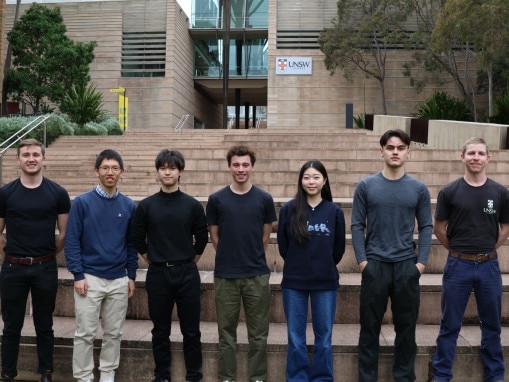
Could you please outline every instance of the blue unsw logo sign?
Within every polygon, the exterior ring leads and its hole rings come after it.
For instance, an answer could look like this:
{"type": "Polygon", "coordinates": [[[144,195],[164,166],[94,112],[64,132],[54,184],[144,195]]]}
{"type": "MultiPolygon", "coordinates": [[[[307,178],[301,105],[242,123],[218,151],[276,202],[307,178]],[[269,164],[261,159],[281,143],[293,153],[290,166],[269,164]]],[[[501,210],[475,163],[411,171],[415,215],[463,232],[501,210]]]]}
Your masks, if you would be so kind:
{"type": "Polygon", "coordinates": [[[312,75],[312,57],[292,57],[286,56],[284,57],[276,57],[276,75],[312,75]]]}

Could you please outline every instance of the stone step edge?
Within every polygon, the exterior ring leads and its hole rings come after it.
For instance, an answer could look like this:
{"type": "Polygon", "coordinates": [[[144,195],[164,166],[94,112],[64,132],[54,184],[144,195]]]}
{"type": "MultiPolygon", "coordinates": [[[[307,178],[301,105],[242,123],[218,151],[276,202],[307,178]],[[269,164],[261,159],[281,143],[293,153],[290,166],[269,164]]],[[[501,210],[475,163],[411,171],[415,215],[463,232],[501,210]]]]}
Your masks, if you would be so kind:
{"type": "MultiPolygon", "coordinates": [[[[430,274],[424,273],[420,279],[421,292],[441,292],[442,286],[442,274],[438,273],[430,274]]],[[[361,277],[360,273],[340,273],[340,290],[354,289],[359,290],[361,282],[361,277]]],[[[74,280],[72,274],[66,269],[61,267],[58,269],[59,285],[73,286],[74,280]]],[[[214,271],[200,271],[202,287],[213,288],[214,278],[214,271]]],[[[269,282],[272,289],[280,289],[280,285],[282,278],[282,272],[271,272],[269,282]]],[[[137,269],[136,288],[144,288],[145,284],[147,269],[137,269]]],[[[509,292],[509,274],[502,274],[502,287],[504,292],[509,292]]]]}
{"type": "MultiPolygon", "coordinates": [[[[126,320],[123,330],[122,348],[144,349],[151,350],[151,335],[152,323],[148,320],[126,320]]],[[[334,353],[356,353],[360,326],[356,324],[334,324],[332,341],[334,353]]],[[[479,354],[481,336],[479,325],[463,325],[458,340],[457,353],[465,354],[470,353],[479,354]]],[[[72,346],[75,329],[75,319],[71,317],[54,317],[55,346],[72,346]]],[[[422,325],[417,325],[416,338],[419,353],[427,353],[431,354],[436,344],[436,340],[439,330],[439,325],[422,325]]],[[[286,323],[271,323],[268,338],[268,352],[286,352],[287,340],[286,323]]],[[[202,322],[200,326],[203,351],[218,351],[218,343],[217,324],[213,322],[202,322]]],[[[393,325],[382,325],[380,336],[380,353],[393,353],[395,333],[393,325]]],[[[33,324],[32,317],[26,315],[20,343],[27,344],[35,344],[35,330],[33,324]]],[[[182,349],[182,338],[177,321],[173,321],[171,338],[172,342],[172,349],[182,349]]],[[[240,322],[238,328],[238,343],[240,351],[247,351],[247,334],[245,322],[240,322]]],[[[502,345],[505,349],[509,349],[509,327],[502,327],[502,345]]],[[[313,334],[311,324],[307,326],[307,345],[313,345],[313,334]]],[[[102,330],[99,328],[95,345],[99,347],[102,337],[102,330]]],[[[0,329],[3,329],[3,322],[0,322],[0,329]]],[[[340,303],[338,309],[342,308],[340,303]]]]}

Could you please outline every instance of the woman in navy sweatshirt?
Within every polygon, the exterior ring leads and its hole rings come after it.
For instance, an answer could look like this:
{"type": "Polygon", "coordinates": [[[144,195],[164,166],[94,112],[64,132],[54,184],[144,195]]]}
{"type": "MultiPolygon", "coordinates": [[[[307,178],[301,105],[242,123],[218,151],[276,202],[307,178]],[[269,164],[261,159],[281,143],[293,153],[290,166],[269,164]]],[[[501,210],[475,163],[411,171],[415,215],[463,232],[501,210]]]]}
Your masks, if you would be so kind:
{"type": "Polygon", "coordinates": [[[333,202],[326,169],[320,161],[307,161],[300,170],[296,196],[281,208],[278,224],[278,245],[280,254],[285,261],[283,272],[282,288],[284,309],[287,321],[288,339],[286,378],[287,382],[298,381],[333,381],[332,331],[336,308],[337,290],[339,286],[339,276],[337,265],[343,256],[345,248],[345,224],[343,211],[333,202]],[[312,324],[315,337],[312,363],[308,361],[306,342],[306,332],[309,300],[311,302],[312,324]]]}

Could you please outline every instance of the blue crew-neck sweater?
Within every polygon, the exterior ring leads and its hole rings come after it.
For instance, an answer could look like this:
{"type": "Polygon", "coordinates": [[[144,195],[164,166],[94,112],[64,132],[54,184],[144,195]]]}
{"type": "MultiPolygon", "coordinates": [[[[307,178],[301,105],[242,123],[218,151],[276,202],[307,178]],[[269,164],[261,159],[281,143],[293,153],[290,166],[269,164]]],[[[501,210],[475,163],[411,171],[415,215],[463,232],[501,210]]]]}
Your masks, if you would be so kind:
{"type": "Polygon", "coordinates": [[[138,264],[138,253],[132,243],[131,236],[131,222],[135,207],[134,201],[119,192],[114,198],[103,197],[94,189],[75,198],[72,204],[66,231],[64,251],[68,270],[73,273],[75,281],[84,279],[85,273],[109,280],[120,278],[126,276],[135,281],[138,264]]]}

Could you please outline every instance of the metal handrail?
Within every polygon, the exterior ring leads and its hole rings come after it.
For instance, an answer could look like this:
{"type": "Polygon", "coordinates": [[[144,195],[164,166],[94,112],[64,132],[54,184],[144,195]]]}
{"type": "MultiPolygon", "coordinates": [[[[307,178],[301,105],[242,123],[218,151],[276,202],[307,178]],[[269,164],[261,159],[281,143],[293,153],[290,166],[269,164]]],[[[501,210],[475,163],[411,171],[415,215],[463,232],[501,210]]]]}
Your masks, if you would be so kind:
{"type": "Polygon", "coordinates": [[[180,132],[181,134],[183,127],[190,115],[188,114],[184,114],[186,115],[183,115],[177,125],[174,129],[174,132],[180,132]]]}
{"type": "MultiPolygon", "coordinates": [[[[47,120],[52,114],[44,114],[46,115],[41,115],[34,119],[24,126],[18,131],[4,141],[0,145],[2,148],[0,151],[0,159],[4,155],[6,151],[21,140],[27,135],[47,120]]],[[[46,146],[46,142],[43,142],[45,146],[46,146]]],[[[46,136],[46,134],[43,135],[46,136]]]]}

